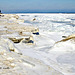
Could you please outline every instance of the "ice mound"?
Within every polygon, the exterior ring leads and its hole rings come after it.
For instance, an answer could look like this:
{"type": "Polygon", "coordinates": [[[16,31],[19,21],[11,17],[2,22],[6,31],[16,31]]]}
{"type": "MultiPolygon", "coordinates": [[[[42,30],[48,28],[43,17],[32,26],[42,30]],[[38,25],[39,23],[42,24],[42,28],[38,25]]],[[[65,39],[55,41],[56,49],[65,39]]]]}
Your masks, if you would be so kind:
{"type": "Polygon", "coordinates": [[[74,48],[75,50],[74,44],[75,46],[75,34],[73,34],[67,37],[68,38],[63,39],[60,41],[56,42],[54,46],[53,46],[51,50],[60,51],[64,51],[62,52],[66,51],[64,52],[71,51],[75,51],[74,48]]]}
{"type": "MultiPolygon", "coordinates": [[[[4,20],[5,19],[6,20],[5,23],[10,23],[8,24],[13,23],[18,23],[20,22],[24,23],[24,20],[23,19],[19,19],[19,16],[15,14],[1,14],[1,20],[4,20]]],[[[5,22],[1,23],[4,24],[4,23],[5,22]]],[[[2,22],[3,21],[1,21],[1,22],[2,22]]]]}

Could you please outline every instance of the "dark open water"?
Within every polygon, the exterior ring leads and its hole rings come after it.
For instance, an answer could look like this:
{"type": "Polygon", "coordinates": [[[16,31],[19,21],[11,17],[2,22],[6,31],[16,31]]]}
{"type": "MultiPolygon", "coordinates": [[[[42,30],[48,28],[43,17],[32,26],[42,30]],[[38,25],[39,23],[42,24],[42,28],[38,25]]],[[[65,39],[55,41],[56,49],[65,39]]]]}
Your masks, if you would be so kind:
{"type": "Polygon", "coordinates": [[[62,13],[67,14],[65,13],[70,14],[75,14],[75,12],[2,12],[8,14],[12,14],[23,13],[59,13],[57,14],[62,13]]]}

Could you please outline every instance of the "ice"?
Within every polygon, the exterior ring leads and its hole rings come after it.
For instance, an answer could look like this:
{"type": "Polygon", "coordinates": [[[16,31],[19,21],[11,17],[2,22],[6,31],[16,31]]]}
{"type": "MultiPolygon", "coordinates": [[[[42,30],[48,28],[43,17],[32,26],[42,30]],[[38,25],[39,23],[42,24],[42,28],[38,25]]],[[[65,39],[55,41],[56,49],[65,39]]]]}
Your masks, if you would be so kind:
{"type": "Polygon", "coordinates": [[[75,14],[18,14],[22,17],[21,18],[25,20],[25,24],[26,23],[32,24],[32,26],[37,26],[39,28],[40,32],[40,36],[35,36],[34,38],[36,42],[35,41],[36,45],[35,46],[28,48],[26,46],[25,52],[24,49],[22,51],[24,55],[28,55],[32,57],[36,58],[43,61],[46,64],[52,66],[52,67],[60,72],[61,72],[65,75],[74,75],[75,73],[74,74],[75,70],[74,72],[75,68],[75,64],[73,63],[75,63],[74,59],[75,57],[73,52],[75,52],[75,46],[74,42],[72,42],[69,40],[65,42],[61,42],[57,44],[55,44],[55,42],[59,41],[65,38],[61,37],[64,36],[68,36],[72,34],[75,34],[75,28],[74,24],[75,14]],[[33,18],[37,19],[34,21],[32,21],[33,18]],[[28,54],[27,52],[28,50],[28,54]],[[21,16],[22,15],[24,16],[21,16]]]}
{"type": "MultiPolygon", "coordinates": [[[[26,73],[26,74],[27,75],[31,75],[29,74],[36,75],[75,75],[75,18],[75,14],[28,14],[22,13],[24,14],[17,14],[21,20],[24,19],[24,23],[20,22],[11,26],[10,25],[6,28],[3,28],[7,25],[0,26],[0,31],[3,30],[3,31],[11,28],[13,33],[11,34],[6,34],[0,35],[0,50],[5,50],[8,51],[8,56],[11,55],[7,59],[7,60],[14,61],[13,63],[9,63],[10,65],[10,66],[14,67],[14,68],[16,72],[20,72],[23,75],[26,73]],[[34,43],[32,44],[26,44],[26,43],[21,41],[20,43],[14,43],[10,40],[6,38],[8,37],[25,38],[26,36],[24,35],[28,35],[27,38],[29,35],[34,37],[33,38],[34,43]],[[33,31],[32,30],[25,32],[26,29],[23,28],[27,26],[32,27],[31,29],[39,28],[39,35],[35,35],[31,32],[29,31],[33,31]],[[70,37],[74,36],[73,37],[65,41],[60,41],[63,39],[69,38],[67,37],[70,35],[71,35],[70,37]],[[23,32],[23,36],[18,34],[16,31],[20,32],[18,31],[22,30],[23,32]],[[10,52],[10,49],[14,49],[15,50],[14,52],[10,52]],[[15,33],[14,34],[13,27],[15,31],[15,33]],[[23,74],[22,72],[26,71],[23,74]],[[14,58],[14,60],[11,59],[14,58]],[[20,26],[17,25],[19,24],[20,26]],[[74,35],[72,35],[73,33],[74,35]]],[[[5,55],[5,51],[2,51],[4,52],[0,54],[4,54],[6,57],[7,53],[5,55]]],[[[13,17],[10,21],[15,20],[13,17]]],[[[5,57],[1,57],[5,59],[6,59],[5,57]]]]}

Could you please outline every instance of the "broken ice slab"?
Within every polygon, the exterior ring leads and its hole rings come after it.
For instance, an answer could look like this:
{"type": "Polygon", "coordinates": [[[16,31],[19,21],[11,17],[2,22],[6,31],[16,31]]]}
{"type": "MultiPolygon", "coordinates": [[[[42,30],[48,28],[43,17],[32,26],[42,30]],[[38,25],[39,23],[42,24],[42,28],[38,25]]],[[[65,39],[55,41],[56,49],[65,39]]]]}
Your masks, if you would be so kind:
{"type": "Polygon", "coordinates": [[[18,39],[16,38],[8,38],[11,40],[15,43],[20,43],[22,39],[23,41],[23,38],[18,39]]]}
{"type": "Polygon", "coordinates": [[[10,37],[8,38],[11,40],[15,43],[20,43],[22,40],[22,43],[34,43],[33,36],[27,36],[23,37],[22,36],[18,37],[12,37],[14,38],[10,37]]]}

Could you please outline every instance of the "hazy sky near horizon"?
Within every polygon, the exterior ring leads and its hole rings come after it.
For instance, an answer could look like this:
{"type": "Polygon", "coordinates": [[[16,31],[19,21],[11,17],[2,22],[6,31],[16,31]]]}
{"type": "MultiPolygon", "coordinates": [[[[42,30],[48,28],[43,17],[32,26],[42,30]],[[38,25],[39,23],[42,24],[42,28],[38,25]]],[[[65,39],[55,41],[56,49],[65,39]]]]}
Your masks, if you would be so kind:
{"type": "Polygon", "coordinates": [[[12,11],[10,12],[17,11],[22,11],[26,10],[29,11],[27,10],[34,11],[74,11],[75,13],[75,0],[0,0],[0,9],[5,12],[10,11],[8,12],[12,11]]]}

